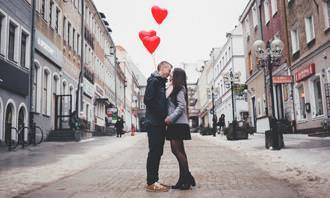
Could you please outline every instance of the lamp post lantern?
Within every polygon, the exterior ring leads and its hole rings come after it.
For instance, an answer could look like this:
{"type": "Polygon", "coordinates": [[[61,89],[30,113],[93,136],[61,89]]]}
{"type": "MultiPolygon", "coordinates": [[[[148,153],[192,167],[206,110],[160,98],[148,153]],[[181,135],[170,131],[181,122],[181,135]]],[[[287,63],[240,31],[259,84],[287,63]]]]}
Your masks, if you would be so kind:
{"type": "Polygon", "coordinates": [[[275,106],[273,88],[273,77],[272,73],[273,69],[274,66],[278,66],[281,60],[283,50],[284,46],[283,42],[279,39],[275,38],[271,43],[269,48],[267,48],[265,43],[261,40],[258,40],[253,44],[254,52],[259,62],[258,64],[262,67],[264,67],[268,69],[269,77],[269,86],[270,90],[271,100],[272,115],[270,119],[270,123],[271,143],[273,150],[280,150],[283,146],[283,138],[282,134],[279,130],[275,113],[275,106]]]}

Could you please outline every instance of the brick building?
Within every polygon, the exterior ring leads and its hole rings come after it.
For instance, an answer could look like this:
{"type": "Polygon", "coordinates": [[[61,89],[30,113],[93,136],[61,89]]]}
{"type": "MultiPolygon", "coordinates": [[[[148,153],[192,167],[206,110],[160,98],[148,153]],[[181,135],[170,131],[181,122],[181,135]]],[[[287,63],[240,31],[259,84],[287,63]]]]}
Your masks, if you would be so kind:
{"type": "Polygon", "coordinates": [[[291,71],[294,76],[294,83],[293,90],[295,105],[295,111],[297,123],[297,128],[299,132],[314,132],[321,128],[323,123],[326,121],[329,115],[329,95],[327,86],[330,81],[330,63],[329,59],[330,47],[330,1],[322,0],[308,1],[310,0],[286,0],[288,19],[288,30],[290,33],[290,54],[292,61],[291,71]]]}

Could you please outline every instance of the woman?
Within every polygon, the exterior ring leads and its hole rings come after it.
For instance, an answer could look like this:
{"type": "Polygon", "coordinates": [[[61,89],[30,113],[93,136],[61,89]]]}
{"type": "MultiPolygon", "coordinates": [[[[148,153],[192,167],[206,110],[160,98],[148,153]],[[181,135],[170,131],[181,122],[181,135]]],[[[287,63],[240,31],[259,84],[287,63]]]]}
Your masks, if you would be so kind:
{"type": "Polygon", "coordinates": [[[223,114],[221,114],[221,117],[219,119],[218,125],[220,129],[221,130],[219,131],[224,130],[225,126],[225,115],[223,114]]]}
{"type": "Polygon", "coordinates": [[[187,80],[185,71],[179,68],[174,68],[171,78],[171,85],[169,86],[167,95],[168,99],[168,115],[165,120],[165,122],[167,125],[166,139],[170,141],[172,153],[173,153],[178,161],[180,170],[180,176],[178,181],[176,185],[172,186],[172,189],[179,189],[184,190],[192,188],[190,187],[196,185],[194,177],[190,174],[187,157],[185,151],[183,140],[191,140],[191,136],[189,127],[188,123],[188,109],[187,105],[188,101],[187,88],[187,80]]]}

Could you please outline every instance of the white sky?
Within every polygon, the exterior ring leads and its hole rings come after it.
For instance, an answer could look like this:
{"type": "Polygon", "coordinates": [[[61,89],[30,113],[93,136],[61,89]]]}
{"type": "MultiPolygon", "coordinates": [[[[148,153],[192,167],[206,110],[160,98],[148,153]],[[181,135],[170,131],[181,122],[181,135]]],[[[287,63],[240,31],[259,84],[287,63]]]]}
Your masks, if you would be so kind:
{"type": "MultiPolygon", "coordinates": [[[[212,47],[219,47],[223,45],[225,41],[225,36],[227,32],[231,31],[238,22],[238,18],[242,13],[249,0],[151,0],[94,0],[98,10],[105,13],[108,21],[113,32],[112,34],[115,44],[123,46],[128,52],[133,61],[137,64],[143,74],[147,77],[154,71],[154,66],[152,57],[144,47],[138,36],[139,31],[152,29],[157,31],[157,35],[161,38],[161,42],[155,53],[156,61],[167,60],[175,66],[181,67],[183,63],[196,63],[208,59],[212,47]],[[155,5],[168,10],[168,15],[164,22],[159,26],[152,17],[151,7],[155,5]]],[[[188,73],[189,82],[196,78],[197,74],[192,72],[196,66],[190,66],[188,73]]]]}

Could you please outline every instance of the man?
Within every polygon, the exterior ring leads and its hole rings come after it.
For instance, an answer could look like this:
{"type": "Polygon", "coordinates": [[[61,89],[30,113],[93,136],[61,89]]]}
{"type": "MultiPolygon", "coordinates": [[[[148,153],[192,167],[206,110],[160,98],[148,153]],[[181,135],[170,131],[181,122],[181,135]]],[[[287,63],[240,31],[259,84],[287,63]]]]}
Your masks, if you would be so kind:
{"type": "Polygon", "coordinates": [[[123,126],[124,128],[123,124],[124,124],[123,118],[119,117],[115,125],[117,134],[118,135],[116,136],[121,138],[123,131],[123,126]]]}
{"type": "Polygon", "coordinates": [[[144,98],[144,103],[146,106],[146,118],[145,122],[148,135],[149,150],[148,154],[147,163],[147,181],[146,190],[150,192],[166,192],[169,190],[168,186],[162,184],[158,182],[159,178],[158,174],[160,161],[161,157],[163,153],[163,149],[165,140],[165,132],[166,128],[165,121],[167,114],[166,85],[167,79],[171,72],[172,66],[169,62],[163,61],[158,65],[157,70],[149,77],[147,81],[147,85],[144,98]]]}

